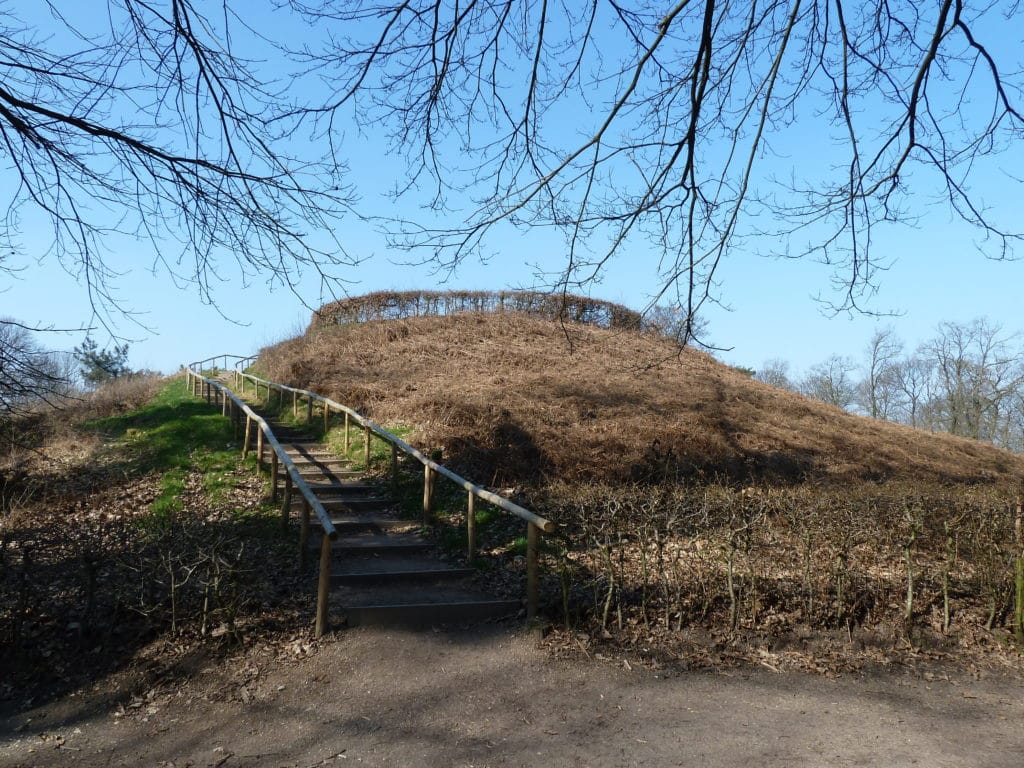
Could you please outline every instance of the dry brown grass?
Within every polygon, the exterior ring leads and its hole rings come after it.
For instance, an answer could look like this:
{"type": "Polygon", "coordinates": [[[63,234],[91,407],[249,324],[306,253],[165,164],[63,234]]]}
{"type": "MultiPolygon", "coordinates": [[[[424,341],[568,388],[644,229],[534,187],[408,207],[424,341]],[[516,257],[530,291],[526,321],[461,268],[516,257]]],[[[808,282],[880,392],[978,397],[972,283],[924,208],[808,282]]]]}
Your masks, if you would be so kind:
{"type": "Polygon", "coordinates": [[[696,350],[678,350],[658,337],[578,325],[563,326],[541,319],[509,314],[472,314],[350,324],[320,330],[263,350],[258,367],[271,379],[319,391],[353,406],[379,422],[414,425],[413,440],[423,446],[444,448],[446,457],[482,481],[497,485],[548,480],[609,480],[715,479],[736,483],[768,482],[832,484],[891,481],[1016,487],[1024,473],[1024,458],[982,443],[857,416],[791,392],[764,385],[696,350]]]}

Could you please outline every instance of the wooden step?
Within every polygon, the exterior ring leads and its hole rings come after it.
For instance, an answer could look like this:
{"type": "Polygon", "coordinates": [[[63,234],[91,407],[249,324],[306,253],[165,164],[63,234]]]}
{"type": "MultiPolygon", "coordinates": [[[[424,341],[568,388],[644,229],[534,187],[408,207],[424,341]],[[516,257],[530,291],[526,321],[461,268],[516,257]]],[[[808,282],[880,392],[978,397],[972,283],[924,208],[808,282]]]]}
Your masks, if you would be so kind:
{"type": "MultiPolygon", "coordinates": [[[[391,517],[373,516],[362,516],[351,514],[332,514],[329,518],[339,533],[347,533],[361,531],[381,531],[405,528],[416,528],[416,523],[391,517]]],[[[311,533],[320,531],[320,525],[311,527],[311,533]]]]}
{"type": "Polygon", "coordinates": [[[339,456],[332,454],[311,454],[301,453],[297,451],[285,451],[289,459],[298,464],[341,464],[347,466],[352,463],[352,459],[343,459],[339,456]]]}
{"type": "Polygon", "coordinates": [[[389,509],[394,505],[390,499],[355,497],[333,498],[322,498],[317,495],[327,512],[335,511],[368,512],[378,512],[389,509]]]}
{"type": "Polygon", "coordinates": [[[337,454],[332,450],[330,445],[326,445],[322,442],[301,442],[297,443],[290,440],[278,440],[289,456],[296,456],[302,459],[317,459],[324,456],[337,457],[337,454]]]}
{"type": "Polygon", "coordinates": [[[378,491],[380,487],[356,481],[349,481],[347,482],[325,483],[318,483],[312,482],[308,483],[309,487],[316,495],[347,494],[358,495],[378,491]]]}
{"type": "Polygon", "coordinates": [[[415,534],[411,535],[395,534],[386,535],[376,534],[365,535],[336,540],[332,546],[332,551],[341,556],[354,556],[374,554],[386,554],[391,555],[409,553],[421,553],[429,551],[437,547],[434,543],[415,534]]]}
{"type": "MultiPolygon", "coordinates": [[[[328,481],[340,481],[347,478],[362,478],[366,475],[362,471],[340,469],[331,471],[323,471],[318,469],[297,467],[300,476],[312,486],[316,483],[310,482],[322,478],[328,481]]],[[[278,471],[278,476],[283,478],[288,471],[280,467],[278,471]]],[[[322,486],[325,483],[317,483],[322,486]]]]}
{"type": "Polygon", "coordinates": [[[354,605],[346,605],[340,611],[345,615],[347,626],[403,626],[412,627],[503,618],[516,615],[521,609],[521,601],[499,600],[469,600],[455,602],[395,603],[354,605]]]}
{"type": "Polygon", "coordinates": [[[418,569],[414,568],[389,570],[372,570],[335,573],[331,574],[331,586],[350,584],[370,584],[401,581],[416,582],[432,582],[443,580],[462,579],[473,575],[477,572],[471,568],[438,567],[418,569]]]}
{"type": "Polygon", "coordinates": [[[289,453],[288,457],[301,470],[320,467],[330,469],[337,469],[350,466],[354,463],[350,460],[326,456],[322,457],[310,457],[293,455],[289,453]]]}
{"type": "Polygon", "coordinates": [[[325,501],[335,497],[352,498],[385,498],[374,495],[382,491],[379,487],[365,483],[355,482],[348,483],[318,484],[324,487],[313,487],[313,483],[309,485],[318,497],[325,501]]]}

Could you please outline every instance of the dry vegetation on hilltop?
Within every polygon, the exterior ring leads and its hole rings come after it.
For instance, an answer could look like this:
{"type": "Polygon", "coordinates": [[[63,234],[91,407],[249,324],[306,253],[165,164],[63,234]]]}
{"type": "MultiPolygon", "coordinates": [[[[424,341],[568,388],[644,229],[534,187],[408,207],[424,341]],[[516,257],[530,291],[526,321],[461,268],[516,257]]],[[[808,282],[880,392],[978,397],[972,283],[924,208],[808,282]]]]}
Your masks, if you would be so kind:
{"type": "Polygon", "coordinates": [[[502,485],[558,479],[647,480],[699,478],[739,482],[834,482],[908,480],[946,485],[953,483],[1013,485],[1024,475],[1024,459],[981,443],[855,416],[800,395],[764,385],[700,352],[676,347],[658,337],[578,325],[563,327],[546,320],[510,314],[467,314],[350,324],[322,329],[263,350],[259,366],[271,379],[316,390],[351,405],[380,422],[415,425],[414,441],[429,447],[443,446],[447,457],[487,483],[502,485]]]}

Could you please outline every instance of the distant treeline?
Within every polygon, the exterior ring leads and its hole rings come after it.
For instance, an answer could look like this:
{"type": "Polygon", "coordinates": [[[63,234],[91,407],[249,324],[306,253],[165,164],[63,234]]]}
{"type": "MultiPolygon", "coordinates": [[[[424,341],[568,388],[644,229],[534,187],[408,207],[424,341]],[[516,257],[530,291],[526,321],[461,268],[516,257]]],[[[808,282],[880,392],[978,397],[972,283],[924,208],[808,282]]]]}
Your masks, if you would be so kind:
{"type": "Polygon", "coordinates": [[[515,312],[557,320],[593,325],[604,328],[641,330],[642,320],[640,313],[618,304],[569,294],[525,291],[381,291],[328,303],[314,313],[310,329],[337,324],[358,323],[374,320],[390,320],[426,316],[444,316],[470,312],[494,313],[515,312]]]}

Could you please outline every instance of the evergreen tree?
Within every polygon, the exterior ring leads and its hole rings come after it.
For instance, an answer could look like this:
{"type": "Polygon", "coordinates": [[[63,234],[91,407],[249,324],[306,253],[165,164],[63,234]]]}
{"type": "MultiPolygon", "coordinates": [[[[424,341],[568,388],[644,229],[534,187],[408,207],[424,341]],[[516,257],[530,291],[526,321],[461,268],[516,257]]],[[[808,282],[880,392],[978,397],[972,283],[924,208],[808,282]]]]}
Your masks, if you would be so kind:
{"type": "Polygon", "coordinates": [[[74,349],[73,355],[80,365],[83,381],[89,386],[97,386],[107,381],[127,375],[130,371],[127,365],[128,347],[127,343],[120,345],[115,344],[111,349],[100,349],[94,339],[87,337],[82,344],[74,349]]]}

